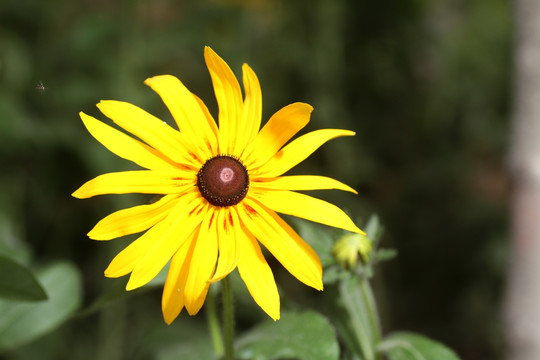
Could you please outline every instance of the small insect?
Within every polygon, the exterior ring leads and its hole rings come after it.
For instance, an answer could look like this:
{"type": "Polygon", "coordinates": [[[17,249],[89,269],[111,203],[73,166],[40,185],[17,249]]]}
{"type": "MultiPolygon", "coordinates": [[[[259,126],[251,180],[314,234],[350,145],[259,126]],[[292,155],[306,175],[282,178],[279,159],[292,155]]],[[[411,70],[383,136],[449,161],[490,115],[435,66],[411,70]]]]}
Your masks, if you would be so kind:
{"type": "Polygon", "coordinates": [[[35,89],[41,92],[43,92],[47,90],[48,88],[44,85],[42,81],[38,81],[40,82],[36,85],[35,89]]]}

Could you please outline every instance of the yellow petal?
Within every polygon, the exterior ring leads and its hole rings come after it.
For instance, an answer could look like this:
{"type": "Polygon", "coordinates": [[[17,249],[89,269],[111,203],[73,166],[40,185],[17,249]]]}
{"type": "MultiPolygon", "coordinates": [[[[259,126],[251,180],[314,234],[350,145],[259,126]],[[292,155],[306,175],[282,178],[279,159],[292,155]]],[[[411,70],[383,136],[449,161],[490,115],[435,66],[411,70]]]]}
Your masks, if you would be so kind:
{"type": "Polygon", "coordinates": [[[179,196],[175,194],[163,196],[160,200],[148,205],[142,205],[120,210],[113,213],[99,221],[95,226],[88,234],[91,239],[98,240],[108,240],[119,237],[144,231],[155,225],[166,217],[175,204],[178,197],[179,196]]]}
{"type": "Polygon", "coordinates": [[[256,240],[251,236],[243,235],[240,239],[239,244],[242,248],[242,255],[238,263],[238,267],[239,273],[254,300],[272,319],[277,320],[280,318],[280,300],[278,290],[271,270],[266,261],[256,240]]]}
{"type": "MultiPolygon", "coordinates": [[[[217,127],[216,123],[214,119],[210,113],[206,105],[197,95],[193,94],[192,94],[198,103],[208,123],[211,124],[212,130],[215,134],[215,138],[218,139],[219,137],[219,131],[217,127]]],[[[219,141],[216,140],[216,146],[215,151],[213,154],[213,156],[220,154],[221,154],[219,141]]],[[[211,147],[213,148],[213,144],[211,147]]]]}
{"type": "Polygon", "coordinates": [[[197,199],[199,194],[194,192],[190,194],[182,196],[177,202],[174,209],[167,218],[163,222],[168,224],[166,230],[161,233],[160,237],[155,239],[154,243],[147,251],[134,268],[126,287],[128,291],[144,285],[154,278],[166,264],[170,260],[172,256],[201,224],[203,218],[208,210],[208,206],[197,199]]]}
{"type": "Polygon", "coordinates": [[[322,278],[322,269],[319,257],[309,245],[288,225],[276,214],[271,210],[251,199],[245,198],[239,205],[239,214],[242,222],[249,232],[259,240],[289,272],[299,280],[307,285],[319,290],[323,289],[322,278]]]}
{"type": "Polygon", "coordinates": [[[167,162],[166,158],[154,149],[139,141],[115,129],[92,117],[80,112],[79,114],[84,124],[92,136],[96,139],[112,152],[120,157],[134,162],[142,167],[149,169],[170,169],[175,167],[167,162]]]}
{"type": "Polygon", "coordinates": [[[173,116],[181,132],[193,140],[195,146],[197,146],[205,153],[206,157],[210,157],[217,152],[217,128],[213,119],[209,120],[201,108],[197,100],[178,78],[170,75],[154,76],[146,80],[145,83],[158,93],[166,105],[173,116]]]}
{"type": "Polygon", "coordinates": [[[218,250],[216,208],[212,206],[206,215],[200,227],[198,236],[195,245],[185,287],[184,297],[186,309],[190,315],[196,314],[202,305],[201,296],[203,301],[208,289],[210,279],[215,268],[218,254],[218,250]]]}
{"type": "Polygon", "coordinates": [[[172,171],[136,170],[138,171],[130,171],[110,173],[101,175],[85,183],[71,195],[77,198],[89,198],[97,195],[110,194],[140,193],[159,194],[178,194],[195,185],[194,176],[192,172],[182,172],[178,170],[172,171]]]}
{"type": "Polygon", "coordinates": [[[217,281],[228,275],[236,266],[238,262],[240,252],[237,244],[239,233],[241,233],[241,225],[238,216],[234,207],[220,209],[217,219],[217,225],[219,253],[216,271],[212,277],[211,282],[217,281]]]}
{"type": "Polygon", "coordinates": [[[233,72],[223,59],[216,54],[211,48],[207,46],[204,52],[205,60],[212,79],[214,90],[219,108],[219,132],[220,152],[227,154],[234,154],[236,137],[237,132],[244,130],[238,125],[241,119],[242,105],[242,96],[240,86],[233,72]]]}
{"type": "Polygon", "coordinates": [[[259,130],[261,124],[262,110],[262,97],[260,85],[257,77],[253,70],[246,64],[243,64],[243,81],[245,92],[245,97],[242,112],[242,118],[240,130],[237,135],[237,145],[236,149],[239,151],[243,151],[248,143],[254,140],[259,130]]]}
{"type": "MultiPolygon", "coordinates": [[[[207,283],[202,290],[199,295],[196,299],[194,299],[189,308],[186,304],[186,310],[187,308],[189,314],[193,316],[197,314],[201,308],[205,301],[208,291],[209,291],[210,283],[207,283]],[[191,308],[191,313],[190,311],[191,308]]],[[[184,291],[184,302],[186,302],[186,294],[184,291]]]]}
{"type": "Polygon", "coordinates": [[[160,238],[161,234],[166,230],[167,224],[163,222],[160,222],[134,241],[117,255],[115,257],[111,262],[105,271],[105,277],[115,278],[123,276],[131,272],[136,265],[145,254],[155,241],[155,240],[160,238]]]}
{"type": "Polygon", "coordinates": [[[116,124],[145,142],[152,147],[157,150],[176,163],[186,165],[198,169],[204,160],[199,158],[201,156],[193,152],[194,148],[191,142],[187,137],[171,127],[161,120],[143,110],[138,107],[126,102],[107,100],[103,100],[97,106],[106,116],[113,120],[116,124]]]}
{"type": "Polygon", "coordinates": [[[283,148],[269,161],[258,169],[250,169],[250,175],[257,177],[275,177],[281,175],[305,159],[326,142],[337,137],[344,136],[352,136],[356,133],[347,130],[327,129],[313,131],[294,140],[283,148]]]}
{"type": "Polygon", "coordinates": [[[310,105],[303,103],[293,103],[281,109],[273,115],[257,135],[253,142],[246,148],[245,155],[245,165],[249,168],[255,168],[264,164],[277,153],[279,149],[309,122],[310,116],[313,109],[310,105]]]}
{"type": "Polygon", "coordinates": [[[183,294],[187,273],[188,266],[184,266],[190,261],[186,259],[189,250],[194,241],[187,240],[178,250],[173,256],[170,265],[169,270],[163,291],[162,300],[162,311],[164,320],[168,325],[172,323],[180,313],[184,306],[184,301],[183,294]]]}
{"type": "Polygon", "coordinates": [[[297,176],[284,176],[268,179],[252,179],[250,186],[255,189],[289,190],[312,190],[335,189],[347,191],[357,194],[355,190],[348,186],[332,178],[321,176],[299,175],[297,176]]]}
{"type": "Polygon", "coordinates": [[[276,191],[262,191],[258,192],[254,191],[249,194],[267,207],[277,212],[302,218],[312,221],[358,233],[364,234],[343,211],[335,205],[327,202],[304,194],[288,191],[274,190],[276,191]]]}

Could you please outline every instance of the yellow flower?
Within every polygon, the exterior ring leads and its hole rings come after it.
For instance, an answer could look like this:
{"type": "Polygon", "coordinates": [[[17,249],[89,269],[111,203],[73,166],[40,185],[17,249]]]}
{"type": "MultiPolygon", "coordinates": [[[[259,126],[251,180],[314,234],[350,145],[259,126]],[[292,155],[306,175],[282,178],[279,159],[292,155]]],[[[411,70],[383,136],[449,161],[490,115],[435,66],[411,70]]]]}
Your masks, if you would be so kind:
{"type": "Polygon", "coordinates": [[[210,284],[223,278],[236,268],[256,303],[274,320],[279,319],[280,309],[279,295],[272,272],[261,251],[260,243],[296,278],[307,285],[319,290],[323,288],[321,263],[316,253],[276,212],[295,216],[358,233],[362,233],[344,212],[330,203],[299,193],[294,190],[336,189],[357,193],[346,185],[331,178],[319,176],[280,176],[306,158],[324,143],[336,137],[354,135],[352,131],[332,129],[312,131],[284,145],[308,123],[313,107],[304,103],[294,103],[283,108],[273,115],[260,131],[262,104],[261,89],[256,75],[247,64],[243,65],[244,99],[237,80],[228,65],[207,46],[204,55],[212,80],[219,108],[219,129],[203,102],[186,88],[178,78],[169,75],[157,76],[147,79],[145,83],[158,93],[176,121],[179,131],[134,105],[125,102],[104,100],[96,106],[132,137],[81,112],[81,119],[90,133],[113,153],[146,169],[103,174],[87,182],[72,194],[76,198],[86,198],[103,194],[146,193],[163,195],[159,201],[114,212],[100,221],[87,235],[94,240],[106,240],[146,231],[116,256],[105,271],[105,276],[115,278],[131,273],[126,289],[131,290],[147,284],[170,260],[170,267],[163,291],[162,309],[165,322],[170,324],[185,306],[190,315],[196,314],[204,303],[210,284]]]}

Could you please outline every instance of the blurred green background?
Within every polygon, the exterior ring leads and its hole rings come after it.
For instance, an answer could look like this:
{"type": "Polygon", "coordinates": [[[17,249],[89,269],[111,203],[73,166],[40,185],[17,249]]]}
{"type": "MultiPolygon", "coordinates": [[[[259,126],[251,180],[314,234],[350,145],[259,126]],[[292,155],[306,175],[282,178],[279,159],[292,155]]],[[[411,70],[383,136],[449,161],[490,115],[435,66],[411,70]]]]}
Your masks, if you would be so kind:
{"type": "MultiPolygon", "coordinates": [[[[94,105],[104,98],[131,102],[166,120],[171,118],[158,96],[142,83],[146,78],[161,74],[175,74],[216,113],[217,109],[210,79],[204,63],[203,47],[208,44],[241,76],[241,64],[247,61],[259,77],[264,95],[263,121],[284,105],[304,100],[315,108],[308,130],[331,127],[355,130],[356,137],[331,141],[294,171],[331,176],[359,189],[359,196],[331,191],[317,194],[338,204],[360,220],[378,212],[385,229],[384,246],[398,249],[398,258],[379,267],[376,280],[385,330],[406,329],[423,333],[452,347],[465,359],[501,359],[504,346],[499,309],[508,249],[506,150],[508,140],[512,27],[509,0],[381,0],[322,0],[300,1],[272,0],[134,1],[2,0],[0,10],[0,245],[23,261],[37,268],[55,260],[69,260],[81,270],[83,285],[83,308],[123,280],[107,280],[101,275],[110,260],[130,239],[97,244],[84,235],[98,220],[114,210],[141,202],[138,196],[109,196],[80,201],[69,195],[85,181],[101,173],[135,168],[107,151],[86,132],[77,114],[80,110],[104,120],[94,105]]],[[[72,319],[52,333],[5,355],[10,359],[129,359],[166,358],[167,345],[198,329],[205,331],[204,313],[193,319],[183,315],[169,328],[163,323],[160,311],[160,288],[113,303],[111,307],[72,319]]],[[[304,286],[284,276],[282,286],[304,286]]],[[[262,318],[262,312],[253,306],[253,313],[262,318]]]]}

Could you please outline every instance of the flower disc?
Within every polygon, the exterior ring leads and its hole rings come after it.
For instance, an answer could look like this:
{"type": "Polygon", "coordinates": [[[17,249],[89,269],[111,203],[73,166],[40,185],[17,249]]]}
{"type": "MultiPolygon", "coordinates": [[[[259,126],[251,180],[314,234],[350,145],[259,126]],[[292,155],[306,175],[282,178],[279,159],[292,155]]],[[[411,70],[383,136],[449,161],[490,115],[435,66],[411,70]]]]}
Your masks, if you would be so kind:
{"type": "Polygon", "coordinates": [[[197,179],[197,185],[202,196],[213,205],[222,207],[234,205],[240,202],[246,196],[249,186],[249,179],[247,171],[243,164],[235,158],[230,156],[221,155],[212,158],[207,161],[198,172],[197,179]]]}

